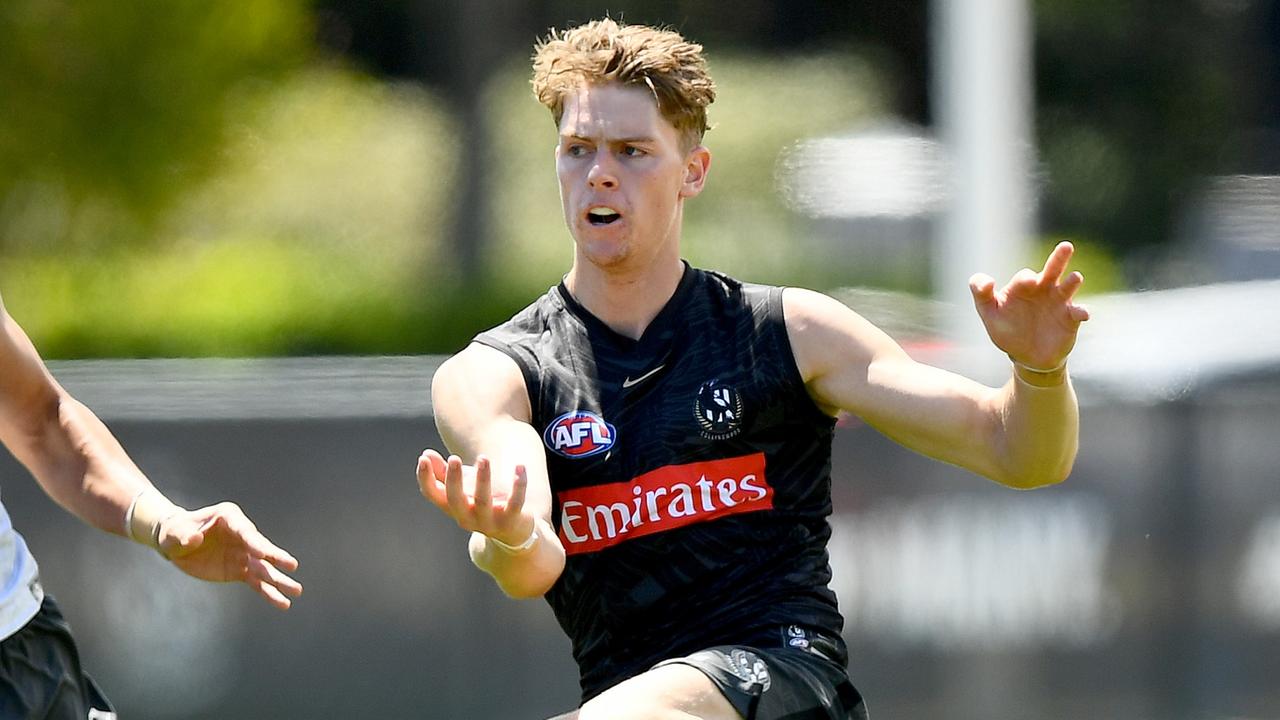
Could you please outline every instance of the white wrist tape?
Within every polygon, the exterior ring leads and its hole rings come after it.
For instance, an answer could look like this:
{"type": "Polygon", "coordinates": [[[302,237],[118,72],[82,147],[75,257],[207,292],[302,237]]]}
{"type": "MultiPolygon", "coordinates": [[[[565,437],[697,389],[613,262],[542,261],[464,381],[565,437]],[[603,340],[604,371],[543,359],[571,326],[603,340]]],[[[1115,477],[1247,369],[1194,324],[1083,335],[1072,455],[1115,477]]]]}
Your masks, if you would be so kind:
{"type": "Polygon", "coordinates": [[[489,542],[493,543],[501,550],[509,554],[522,554],[532,549],[539,536],[536,521],[528,538],[518,545],[510,545],[503,542],[492,536],[486,536],[489,542]]]}
{"type": "Polygon", "coordinates": [[[151,488],[144,488],[136,493],[131,500],[130,504],[127,509],[124,520],[124,534],[128,537],[133,538],[133,518],[137,504],[139,499],[144,493],[148,492],[151,488]]]}
{"type": "Polygon", "coordinates": [[[1064,358],[1059,364],[1052,368],[1048,369],[1040,369],[1020,362],[1010,357],[1010,359],[1015,366],[1033,374],[1039,374],[1048,375],[1062,370],[1067,365],[1067,358],[1064,358]]]}
{"type": "Polygon", "coordinates": [[[141,544],[160,550],[160,532],[162,523],[183,509],[166,499],[155,487],[147,487],[135,494],[125,515],[125,530],[128,537],[141,544]]]}

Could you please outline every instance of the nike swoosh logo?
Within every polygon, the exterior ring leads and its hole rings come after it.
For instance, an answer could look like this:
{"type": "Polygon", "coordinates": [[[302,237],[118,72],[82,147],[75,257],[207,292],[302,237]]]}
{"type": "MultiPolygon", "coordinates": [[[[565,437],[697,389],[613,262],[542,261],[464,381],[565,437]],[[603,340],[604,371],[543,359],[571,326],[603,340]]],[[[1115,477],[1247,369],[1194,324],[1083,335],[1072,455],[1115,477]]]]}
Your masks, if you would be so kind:
{"type": "Polygon", "coordinates": [[[642,382],[662,370],[665,366],[665,364],[658,366],[638,377],[633,379],[629,377],[625,378],[622,384],[623,389],[629,388],[642,382]]]}

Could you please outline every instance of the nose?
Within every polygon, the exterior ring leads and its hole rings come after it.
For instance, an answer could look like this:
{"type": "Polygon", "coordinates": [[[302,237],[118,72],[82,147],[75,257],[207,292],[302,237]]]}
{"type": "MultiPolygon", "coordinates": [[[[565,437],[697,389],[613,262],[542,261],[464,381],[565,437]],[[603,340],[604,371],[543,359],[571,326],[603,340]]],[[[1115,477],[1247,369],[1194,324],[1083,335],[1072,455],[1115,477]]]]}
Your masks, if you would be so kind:
{"type": "Polygon", "coordinates": [[[589,170],[587,178],[588,185],[593,189],[615,189],[619,186],[616,174],[609,161],[606,154],[602,153],[597,158],[589,170]]]}

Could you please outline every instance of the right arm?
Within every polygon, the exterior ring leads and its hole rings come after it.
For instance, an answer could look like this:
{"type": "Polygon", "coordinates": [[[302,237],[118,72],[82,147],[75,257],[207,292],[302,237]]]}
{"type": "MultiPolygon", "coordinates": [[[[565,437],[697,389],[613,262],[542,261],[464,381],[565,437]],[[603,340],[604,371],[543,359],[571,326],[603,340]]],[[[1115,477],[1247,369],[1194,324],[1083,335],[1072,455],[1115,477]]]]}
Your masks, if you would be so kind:
{"type": "Polygon", "coordinates": [[[495,349],[474,343],[442,365],[433,377],[432,394],[435,419],[444,443],[455,454],[446,459],[435,450],[426,450],[418,460],[417,477],[422,494],[472,535],[468,548],[473,563],[492,577],[507,595],[524,598],[542,596],[552,587],[565,567],[565,552],[551,524],[552,497],[541,438],[531,424],[532,416],[523,375],[513,360],[495,349]]]}

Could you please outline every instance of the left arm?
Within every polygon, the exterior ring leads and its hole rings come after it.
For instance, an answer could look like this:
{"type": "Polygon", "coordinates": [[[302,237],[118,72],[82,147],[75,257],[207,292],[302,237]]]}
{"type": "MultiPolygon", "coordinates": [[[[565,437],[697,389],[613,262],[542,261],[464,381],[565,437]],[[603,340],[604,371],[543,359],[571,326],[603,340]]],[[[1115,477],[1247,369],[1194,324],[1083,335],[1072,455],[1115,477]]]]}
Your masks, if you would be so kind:
{"type": "Polygon", "coordinates": [[[991,388],[946,371],[914,361],[885,333],[834,299],[809,291],[789,289],[784,293],[784,313],[795,357],[808,391],[818,405],[832,415],[841,409],[854,413],[891,438],[913,450],[965,468],[1012,487],[1029,488],[1060,482],[1071,472],[1078,444],[1078,406],[1064,365],[1080,324],[1089,314],[1071,300],[1083,279],[1077,272],[1062,278],[1073,249],[1065,242],[1054,250],[1041,273],[1025,270],[997,292],[990,277],[976,276],[970,282],[976,306],[994,343],[1015,362],[1014,376],[1000,388],[991,388]]]}
{"type": "Polygon", "coordinates": [[[58,384],[47,369],[29,339],[0,303],[0,440],[29,469],[44,491],[62,507],[94,527],[154,547],[186,574],[208,581],[243,581],[272,604],[284,610],[301,591],[301,585],[280,570],[295,571],[298,561],[264,537],[237,506],[226,502],[189,512],[171,502],[151,484],[99,418],[58,384]]]}

